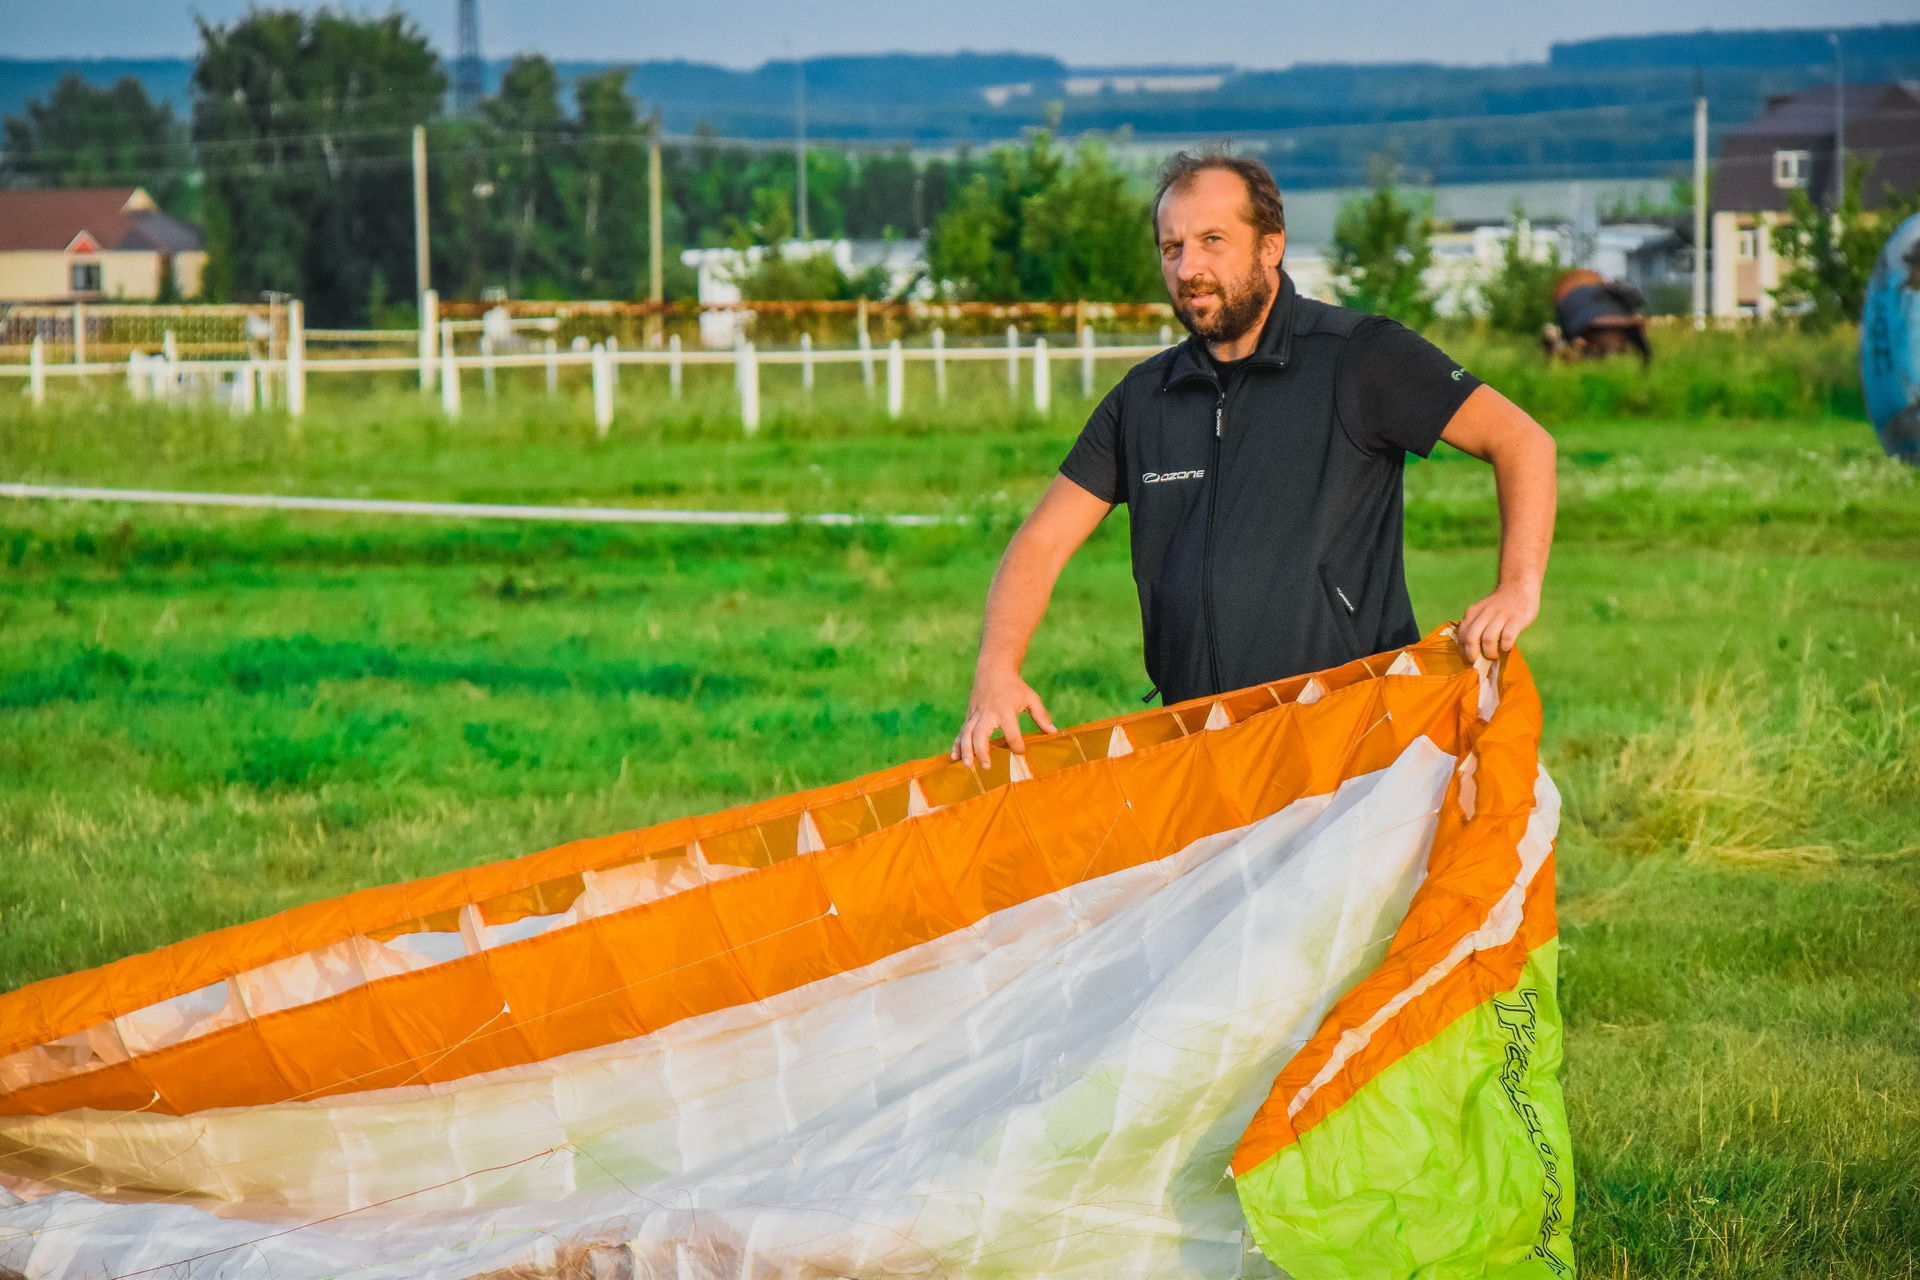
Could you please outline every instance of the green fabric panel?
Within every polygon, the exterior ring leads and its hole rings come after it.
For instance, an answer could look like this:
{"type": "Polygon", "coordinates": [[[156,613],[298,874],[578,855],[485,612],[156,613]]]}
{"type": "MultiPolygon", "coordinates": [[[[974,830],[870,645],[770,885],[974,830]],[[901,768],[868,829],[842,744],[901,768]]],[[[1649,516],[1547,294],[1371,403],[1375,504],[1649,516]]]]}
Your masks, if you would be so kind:
{"type": "Polygon", "coordinates": [[[1562,1026],[1555,996],[1557,938],[1534,950],[1516,988],[1485,1002],[1375,1078],[1303,1137],[1236,1181],[1243,1210],[1261,1252],[1296,1280],[1568,1280],[1574,1273],[1569,1232],[1574,1201],[1571,1150],[1558,1074],[1562,1059],[1562,1026]]]}

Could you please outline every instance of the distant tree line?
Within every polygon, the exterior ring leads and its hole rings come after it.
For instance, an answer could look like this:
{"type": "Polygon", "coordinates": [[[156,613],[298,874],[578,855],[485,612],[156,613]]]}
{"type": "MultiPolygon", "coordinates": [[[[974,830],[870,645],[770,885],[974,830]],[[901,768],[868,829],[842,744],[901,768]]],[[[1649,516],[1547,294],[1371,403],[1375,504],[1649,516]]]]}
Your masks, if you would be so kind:
{"type": "MultiPolygon", "coordinates": [[[[648,279],[648,145],[652,128],[620,67],[566,79],[542,56],[517,57],[470,117],[446,114],[448,71],[417,26],[401,13],[365,18],[339,12],[257,9],[228,25],[201,21],[190,120],[179,121],[129,77],[104,90],[71,76],[8,124],[4,179],[13,185],[146,185],[169,210],[202,222],[209,236],[208,298],[282,291],[303,297],[316,324],[404,323],[414,306],[410,130],[428,127],[432,278],[446,296],[476,297],[491,286],[518,298],[645,297],[648,279]]],[[[941,158],[811,147],[805,154],[807,229],[815,239],[929,237],[933,278],[954,295],[991,300],[1141,299],[1157,288],[1143,191],[1096,143],[1065,152],[1041,134],[1025,145],[941,158]]],[[[662,150],[664,273],[668,296],[686,296],[693,280],[678,258],[685,246],[777,244],[795,234],[797,186],[793,149],[723,144],[707,131],[662,150]]],[[[848,281],[827,263],[773,258],[749,282],[757,296],[852,296],[884,290],[879,277],[848,281]]]]}

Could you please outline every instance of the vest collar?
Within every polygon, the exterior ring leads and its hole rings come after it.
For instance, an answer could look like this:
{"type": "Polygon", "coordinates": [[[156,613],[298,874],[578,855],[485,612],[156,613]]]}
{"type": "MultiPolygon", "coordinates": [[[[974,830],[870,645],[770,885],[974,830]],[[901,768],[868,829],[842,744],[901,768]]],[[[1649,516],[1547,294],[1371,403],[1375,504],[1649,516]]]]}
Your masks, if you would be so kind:
{"type": "MultiPolygon", "coordinates": [[[[1298,297],[1292,277],[1282,269],[1280,288],[1249,361],[1249,367],[1284,369],[1291,360],[1291,347],[1295,329],[1298,297]]],[[[1191,334],[1176,349],[1162,391],[1193,377],[1215,383],[1216,376],[1201,339],[1191,334]]]]}

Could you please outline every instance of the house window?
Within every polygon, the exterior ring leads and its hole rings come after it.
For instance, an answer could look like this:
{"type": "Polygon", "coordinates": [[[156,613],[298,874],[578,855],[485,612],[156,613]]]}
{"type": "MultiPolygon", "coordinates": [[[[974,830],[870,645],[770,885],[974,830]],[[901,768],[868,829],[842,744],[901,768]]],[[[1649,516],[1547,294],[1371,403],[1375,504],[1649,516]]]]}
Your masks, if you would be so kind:
{"type": "Polygon", "coordinates": [[[101,266],[97,263],[77,262],[71,264],[70,273],[71,292],[76,293],[99,293],[102,286],[101,266]]]}
{"type": "Polygon", "coordinates": [[[1805,150],[1779,150],[1774,153],[1774,181],[1778,188],[1800,188],[1806,185],[1812,154],[1805,150]]]}
{"type": "Polygon", "coordinates": [[[1757,256],[1758,238],[1758,231],[1754,228],[1743,228],[1738,231],[1737,240],[1737,257],[1741,260],[1752,260],[1757,256]]]}

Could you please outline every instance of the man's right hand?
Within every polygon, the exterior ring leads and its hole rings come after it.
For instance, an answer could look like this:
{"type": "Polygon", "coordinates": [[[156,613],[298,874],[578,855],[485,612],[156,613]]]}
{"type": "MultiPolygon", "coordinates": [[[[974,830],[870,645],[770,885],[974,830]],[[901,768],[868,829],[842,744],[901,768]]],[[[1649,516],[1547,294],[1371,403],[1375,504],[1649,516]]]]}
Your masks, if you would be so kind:
{"type": "Polygon", "coordinates": [[[1011,751],[1023,753],[1026,745],[1020,727],[1020,715],[1026,711],[1044,733],[1058,732],[1038,694],[1021,679],[1017,671],[976,672],[965,721],[951,748],[950,757],[971,766],[984,767],[989,761],[989,745],[995,732],[1002,732],[1011,751]]]}

